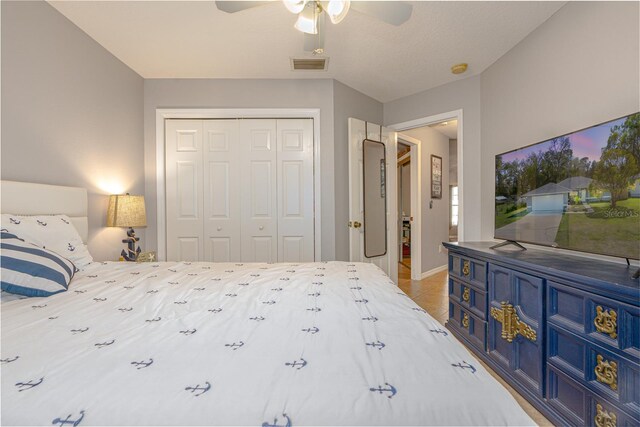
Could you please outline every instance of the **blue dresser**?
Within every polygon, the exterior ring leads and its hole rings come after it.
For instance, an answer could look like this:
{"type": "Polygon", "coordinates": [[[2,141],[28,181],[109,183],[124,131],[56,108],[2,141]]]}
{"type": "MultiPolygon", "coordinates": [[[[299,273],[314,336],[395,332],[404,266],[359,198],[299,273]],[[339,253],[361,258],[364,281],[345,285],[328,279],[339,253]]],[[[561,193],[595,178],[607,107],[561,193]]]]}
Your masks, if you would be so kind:
{"type": "Polygon", "coordinates": [[[449,251],[449,320],[446,327],[553,422],[558,425],[610,427],[640,425],[640,282],[632,277],[634,269],[624,265],[577,256],[536,249],[521,251],[507,247],[491,250],[492,242],[442,243],[449,251]]]}

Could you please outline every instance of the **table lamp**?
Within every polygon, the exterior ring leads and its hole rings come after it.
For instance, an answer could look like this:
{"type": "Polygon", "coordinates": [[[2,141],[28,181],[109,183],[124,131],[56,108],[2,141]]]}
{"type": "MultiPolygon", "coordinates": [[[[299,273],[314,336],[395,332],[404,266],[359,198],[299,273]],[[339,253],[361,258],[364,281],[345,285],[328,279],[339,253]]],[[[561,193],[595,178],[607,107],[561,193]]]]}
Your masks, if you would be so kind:
{"type": "Polygon", "coordinates": [[[137,258],[141,251],[140,247],[135,248],[136,244],[140,239],[136,237],[133,227],[146,227],[146,214],[144,196],[133,196],[128,193],[125,195],[110,195],[107,213],[107,226],[112,227],[128,227],[127,235],[127,239],[123,239],[122,242],[127,244],[127,248],[121,252],[121,256],[127,261],[136,261],[137,258]]]}

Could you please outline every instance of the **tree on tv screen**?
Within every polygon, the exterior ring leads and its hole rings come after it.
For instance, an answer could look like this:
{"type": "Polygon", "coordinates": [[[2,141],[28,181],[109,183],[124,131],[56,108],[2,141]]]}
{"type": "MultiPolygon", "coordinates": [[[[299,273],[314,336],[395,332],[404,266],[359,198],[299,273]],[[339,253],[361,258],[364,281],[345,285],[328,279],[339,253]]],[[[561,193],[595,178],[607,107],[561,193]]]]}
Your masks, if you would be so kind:
{"type": "Polygon", "coordinates": [[[640,178],[640,127],[640,114],[635,114],[628,117],[621,125],[615,126],[611,129],[607,144],[602,150],[601,156],[595,167],[594,178],[598,187],[611,192],[611,207],[615,208],[618,201],[627,199],[628,187],[640,178]]]}

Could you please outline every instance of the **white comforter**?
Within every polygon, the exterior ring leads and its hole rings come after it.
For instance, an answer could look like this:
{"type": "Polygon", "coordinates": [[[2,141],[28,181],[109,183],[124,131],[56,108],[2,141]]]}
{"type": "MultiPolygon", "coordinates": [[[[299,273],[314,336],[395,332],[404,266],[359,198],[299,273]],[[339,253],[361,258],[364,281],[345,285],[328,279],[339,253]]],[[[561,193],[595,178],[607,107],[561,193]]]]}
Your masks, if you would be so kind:
{"type": "Polygon", "coordinates": [[[334,262],[301,264],[97,263],[76,275],[67,293],[2,303],[1,369],[2,383],[1,422],[5,425],[150,425],[527,425],[534,424],[509,394],[448,331],[409,299],[375,265],[334,262]]]}

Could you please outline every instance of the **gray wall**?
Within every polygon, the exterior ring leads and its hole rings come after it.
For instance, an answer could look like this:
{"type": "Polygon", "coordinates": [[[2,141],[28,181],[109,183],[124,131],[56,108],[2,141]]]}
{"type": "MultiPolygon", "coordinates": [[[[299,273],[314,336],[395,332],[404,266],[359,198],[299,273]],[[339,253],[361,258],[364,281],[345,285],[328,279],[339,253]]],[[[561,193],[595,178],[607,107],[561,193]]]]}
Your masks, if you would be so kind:
{"type": "Polygon", "coordinates": [[[422,183],[421,190],[422,216],[421,220],[422,232],[421,240],[422,260],[422,272],[426,272],[435,268],[443,266],[447,263],[447,256],[445,252],[440,253],[439,249],[441,242],[448,241],[449,229],[449,177],[446,172],[446,168],[449,162],[449,138],[437,131],[427,126],[406,131],[402,133],[421,141],[422,183]],[[442,157],[443,172],[442,177],[442,199],[431,199],[430,177],[431,161],[431,154],[442,157]],[[429,208],[429,201],[433,201],[433,208],[429,208]]]}
{"type": "Polygon", "coordinates": [[[459,236],[460,240],[472,241],[480,239],[480,218],[477,214],[477,210],[481,203],[481,169],[479,160],[481,155],[480,140],[481,132],[480,95],[480,76],[474,76],[425,91],[384,104],[384,125],[387,126],[461,109],[463,110],[463,122],[458,131],[458,136],[462,132],[462,147],[463,167],[462,213],[464,217],[464,236],[459,236]]]}
{"type": "Polygon", "coordinates": [[[457,185],[457,180],[458,173],[457,171],[458,167],[457,160],[458,162],[457,147],[457,139],[449,139],[449,177],[450,185],[454,186],[457,185]]]}
{"type": "Polygon", "coordinates": [[[403,214],[406,216],[411,216],[411,179],[410,175],[411,171],[411,162],[407,162],[400,167],[397,179],[400,184],[401,189],[398,195],[399,199],[401,200],[399,217],[403,214]]]}
{"type": "Polygon", "coordinates": [[[143,159],[143,79],[45,2],[23,2],[1,1],[2,75],[1,80],[2,142],[1,157],[2,179],[84,187],[89,190],[89,249],[97,260],[117,259],[122,245],[123,229],[105,228],[107,194],[128,191],[134,194],[144,194],[143,159]]]}
{"type": "Polygon", "coordinates": [[[569,2],[548,20],[482,74],[482,195],[482,239],[493,237],[494,200],[494,156],[499,153],[547,139],[638,111],[640,107],[639,68],[639,2],[569,2]]]}
{"type": "Polygon", "coordinates": [[[147,79],[144,83],[144,148],[145,156],[146,200],[151,209],[148,216],[147,243],[153,247],[157,246],[156,208],[157,204],[156,185],[156,108],[320,108],[320,121],[322,212],[322,260],[335,260],[336,247],[335,236],[335,225],[334,182],[344,182],[346,171],[341,169],[334,172],[334,145],[333,84],[332,80],[272,80],[180,79],[147,79]]]}
{"type": "Polygon", "coordinates": [[[333,80],[334,129],[335,181],[335,244],[336,248],[335,259],[348,261],[349,257],[349,233],[348,228],[349,214],[348,139],[348,118],[351,117],[379,124],[383,122],[383,104],[349,87],[338,81],[333,80]]]}

